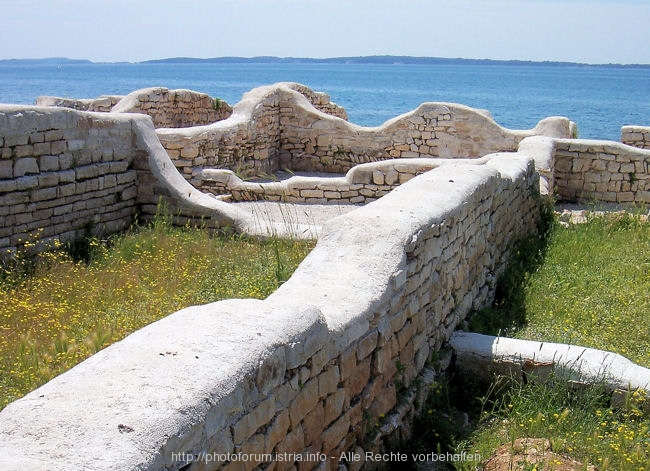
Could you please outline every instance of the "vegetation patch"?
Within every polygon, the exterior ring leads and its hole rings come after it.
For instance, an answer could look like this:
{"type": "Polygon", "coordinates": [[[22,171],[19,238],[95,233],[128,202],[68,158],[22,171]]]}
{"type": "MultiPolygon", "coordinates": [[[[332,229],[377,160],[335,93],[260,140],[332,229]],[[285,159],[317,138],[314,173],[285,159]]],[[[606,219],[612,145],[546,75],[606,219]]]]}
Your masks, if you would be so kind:
{"type": "MultiPolygon", "coordinates": [[[[650,316],[650,222],[633,214],[620,213],[608,216],[588,216],[586,223],[563,227],[551,220],[541,237],[520,241],[512,250],[510,263],[499,280],[495,304],[469,318],[468,327],[477,332],[548,342],[569,343],[616,352],[646,367],[650,367],[650,345],[648,341],[650,316]]],[[[595,385],[578,389],[564,381],[551,379],[544,384],[518,383],[509,378],[496,378],[492,384],[470,384],[469,378],[451,373],[447,379],[440,379],[434,385],[424,413],[418,419],[410,446],[423,452],[478,453],[482,458],[481,469],[567,470],[571,469],[624,470],[645,470],[650,462],[650,418],[648,414],[648,399],[643,392],[630,393],[622,407],[610,406],[602,385],[595,385]]],[[[477,463],[457,462],[454,469],[474,470],[477,463]]]]}
{"type": "Polygon", "coordinates": [[[9,261],[4,262],[0,276],[0,294],[3,300],[0,316],[0,409],[101,349],[154,321],[185,307],[231,298],[265,298],[287,279],[313,246],[313,242],[273,239],[261,240],[232,235],[210,235],[207,231],[190,227],[173,228],[166,217],[158,216],[151,226],[134,229],[130,233],[103,241],[91,239],[70,246],[68,250],[50,250],[35,256],[36,241],[25,241],[21,250],[9,261]]]}

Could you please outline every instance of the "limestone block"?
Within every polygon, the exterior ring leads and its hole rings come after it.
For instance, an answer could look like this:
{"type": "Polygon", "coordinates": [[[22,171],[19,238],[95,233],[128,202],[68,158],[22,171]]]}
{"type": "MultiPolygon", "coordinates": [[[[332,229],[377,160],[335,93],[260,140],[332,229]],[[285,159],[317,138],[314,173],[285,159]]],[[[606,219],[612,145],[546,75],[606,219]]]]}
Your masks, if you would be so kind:
{"type": "Polygon", "coordinates": [[[15,177],[21,177],[25,175],[31,174],[35,174],[39,173],[39,169],[37,160],[32,157],[23,157],[25,158],[20,158],[14,162],[13,175],[15,177]]]}
{"type": "Polygon", "coordinates": [[[323,442],[323,450],[326,454],[337,447],[344,439],[348,433],[351,425],[351,412],[348,412],[327,428],[322,434],[323,442]]]}
{"type": "Polygon", "coordinates": [[[318,388],[320,397],[324,397],[336,391],[340,380],[340,373],[338,365],[333,365],[324,371],[317,377],[318,381],[318,388]]]}
{"type": "Polygon", "coordinates": [[[361,392],[368,382],[371,374],[371,358],[367,358],[359,363],[358,364],[353,375],[347,378],[344,382],[344,387],[348,398],[352,398],[361,392]]]}
{"type": "Polygon", "coordinates": [[[370,356],[377,346],[377,342],[379,335],[377,331],[372,331],[360,340],[357,349],[357,360],[360,361],[370,356]]]}
{"type": "Polygon", "coordinates": [[[14,177],[13,161],[9,160],[0,160],[0,179],[10,179],[14,177]]]}
{"type": "Polygon", "coordinates": [[[252,470],[262,462],[261,459],[264,456],[266,443],[264,434],[256,434],[248,440],[240,447],[236,447],[235,451],[236,453],[240,452],[248,457],[249,459],[243,462],[245,470],[252,470]]]}
{"type": "Polygon", "coordinates": [[[278,414],[270,425],[266,433],[265,438],[266,443],[265,448],[267,452],[274,449],[276,445],[282,441],[287,435],[290,425],[289,412],[285,409],[278,414]]]}
{"type": "Polygon", "coordinates": [[[623,173],[634,173],[635,171],[635,167],[634,163],[624,163],[620,165],[620,172],[623,173]]]}
{"type": "Polygon", "coordinates": [[[295,428],[303,419],[316,405],[319,401],[318,384],[318,378],[311,378],[302,388],[296,397],[289,406],[289,413],[292,427],[295,428]]]}
{"type": "MultiPolygon", "coordinates": [[[[17,184],[15,180],[4,179],[0,179],[0,193],[5,193],[14,192],[18,189],[17,184]]],[[[0,224],[0,227],[8,227],[7,223],[5,222],[4,224],[0,224]]],[[[1,211],[0,214],[2,214],[1,211]]]]}
{"type": "MultiPolygon", "coordinates": [[[[25,176],[15,179],[17,190],[30,190],[38,187],[38,177],[34,175],[29,176],[25,176]]],[[[10,194],[6,196],[11,196],[10,194]]]]}
{"type": "Polygon", "coordinates": [[[279,443],[276,448],[276,452],[280,454],[289,453],[301,453],[305,447],[303,430],[302,429],[302,424],[292,428],[286,436],[284,440],[279,443]]]}
{"type": "Polygon", "coordinates": [[[59,174],[55,172],[50,172],[44,173],[39,174],[38,179],[38,184],[40,188],[55,186],[59,184],[59,174]]]}
{"type": "Polygon", "coordinates": [[[325,428],[341,415],[346,398],[346,394],[345,389],[341,388],[336,390],[333,394],[331,394],[325,399],[324,412],[323,424],[325,428]]]}
{"type": "Polygon", "coordinates": [[[635,200],[635,196],[633,192],[626,192],[624,191],[617,194],[617,202],[622,203],[634,202],[635,200]]]}
{"type": "Polygon", "coordinates": [[[396,170],[394,169],[390,169],[386,172],[385,176],[384,181],[385,184],[390,186],[394,185],[398,182],[399,176],[396,170]]]}
{"type": "Polygon", "coordinates": [[[302,421],[302,425],[305,445],[309,446],[317,441],[325,427],[324,424],[324,417],[325,413],[323,403],[319,402],[307,415],[302,421]]]}
{"type": "Polygon", "coordinates": [[[356,366],[357,364],[356,351],[354,348],[350,348],[342,354],[341,354],[339,363],[341,379],[344,380],[350,376],[355,373],[356,366]]]}
{"type": "Polygon", "coordinates": [[[369,409],[373,417],[380,418],[387,414],[397,403],[397,396],[394,382],[391,381],[385,385],[374,399],[369,409]]]}

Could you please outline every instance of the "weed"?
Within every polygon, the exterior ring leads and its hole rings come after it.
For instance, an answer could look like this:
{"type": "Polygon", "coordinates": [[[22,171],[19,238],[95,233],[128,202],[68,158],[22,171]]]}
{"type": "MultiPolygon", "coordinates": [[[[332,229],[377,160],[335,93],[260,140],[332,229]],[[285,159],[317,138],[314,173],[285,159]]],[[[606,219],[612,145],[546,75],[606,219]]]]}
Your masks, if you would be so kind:
{"type": "MultiPolygon", "coordinates": [[[[650,300],[645,294],[650,288],[650,224],[635,214],[622,213],[604,217],[589,215],[586,223],[565,228],[552,223],[543,243],[524,241],[512,250],[512,263],[499,280],[498,297],[494,307],[475,316],[469,323],[475,330],[495,333],[506,331],[521,338],[549,342],[570,343],[617,352],[645,366],[650,366],[650,351],[647,340],[647,327],[650,323],[650,300]]],[[[475,452],[487,459],[500,445],[514,442],[518,438],[547,438],[554,452],[572,457],[599,469],[640,470],[650,462],[650,420],[640,405],[645,398],[628,399],[624,407],[618,409],[608,406],[608,398],[599,384],[577,391],[564,381],[553,381],[548,384],[518,384],[504,389],[503,385],[514,383],[501,379],[481,395],[481,411],[476,419],[479,425],[469,438],[464,439],[452,434],[451,442],[460,451],[475,452]]],[[[459,465],[459,469],[475,469],[468,463],[459,465]]]]}
{"type": "MultiPolygon", "coordinates": [[[[169,216],[161,206],[158,215],[148,227],[132,227],[129,233],[104,240],[93,238],[83,242],[85,256],[79,257],[61,250],[37,252],[38,241],[31,238],[15,253],[7,254],[0,277],[0,291],[3,301],[0,311],[0,403],[0,408],[46,382],[111,343],[148,324],[184,307],[232,298],[265,298],[287,279],[314,243],[279,239],[260,240],[233,235],[211,234],[204,230],[190,227],[173,227],[169,216]]],[[[62,247],[57,243],[53,243],[53,248],[62,247]]]]}

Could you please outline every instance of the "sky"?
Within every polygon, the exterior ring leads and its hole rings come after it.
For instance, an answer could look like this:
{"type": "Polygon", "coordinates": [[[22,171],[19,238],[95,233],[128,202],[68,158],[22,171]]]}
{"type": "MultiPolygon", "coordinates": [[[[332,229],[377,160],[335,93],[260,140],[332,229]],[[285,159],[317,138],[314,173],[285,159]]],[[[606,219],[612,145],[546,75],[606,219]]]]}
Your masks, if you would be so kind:
{"type": "Polygon", "coordinates": [[[182,56],[206,58],[227,56],[332,57],[372,55],[398,55],[509,60],[562,61],[589,63],[650,63],[650,0],[277,0],[0,0],[0,59],[63,57],[101,62],[138,61],[182,56]]]}

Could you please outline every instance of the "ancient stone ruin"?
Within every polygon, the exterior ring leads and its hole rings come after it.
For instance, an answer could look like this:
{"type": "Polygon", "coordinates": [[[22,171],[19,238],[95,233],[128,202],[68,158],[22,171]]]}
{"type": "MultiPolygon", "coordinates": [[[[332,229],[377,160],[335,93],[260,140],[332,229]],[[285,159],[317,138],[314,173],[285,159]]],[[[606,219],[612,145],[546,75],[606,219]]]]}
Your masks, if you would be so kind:
{"type": "MultiPolygon", "coordinates": [[[[345,111],[321,94],[297,84],[283,83],[251,90],[233,107],[200,93],[153,88],[95,100],[39,99],[39,106],[0,105],[0,250],[11,253],[23,239],[39,230],[44,240],[72,240],[89,232],[100,234],[115,232],[153,216],[161,199],[179,224],[194,223],[259,235],[261,226],[235,202],[262,201],[330,204],[355,203],[360,207],[324,224],[316,246],[288,281],[266,300],[228,300],[181,310],[127,337],[10,405],[0,413],[0,462],[4,469],[139,469],[143,470],[260,469],[275,460],[274,469],[338,469],[345,452],[381,451],[388,439],[405,434],[426,397],[427,385],[450,364],[438,354],[468,313],[491,303],[512,242],[537,230],[543,193],[570,201],[650,203],[650,150],[645,150],[648,128],[623,128],[624,143],[575,139],[575,125],[565,118],[547,118],[531,130],[504,130],[486,112],[448,103],[427,103],[378,127],[364,128],[347,122],[345,111]]],[[[484,357],[496,340],[480,340],[484,357]]],[[[642,376],[637,387],[650,388],[650,380],[642,376]]],[[[287,230],[278,223],[273,230],[282,236],[287,230]]]]}

